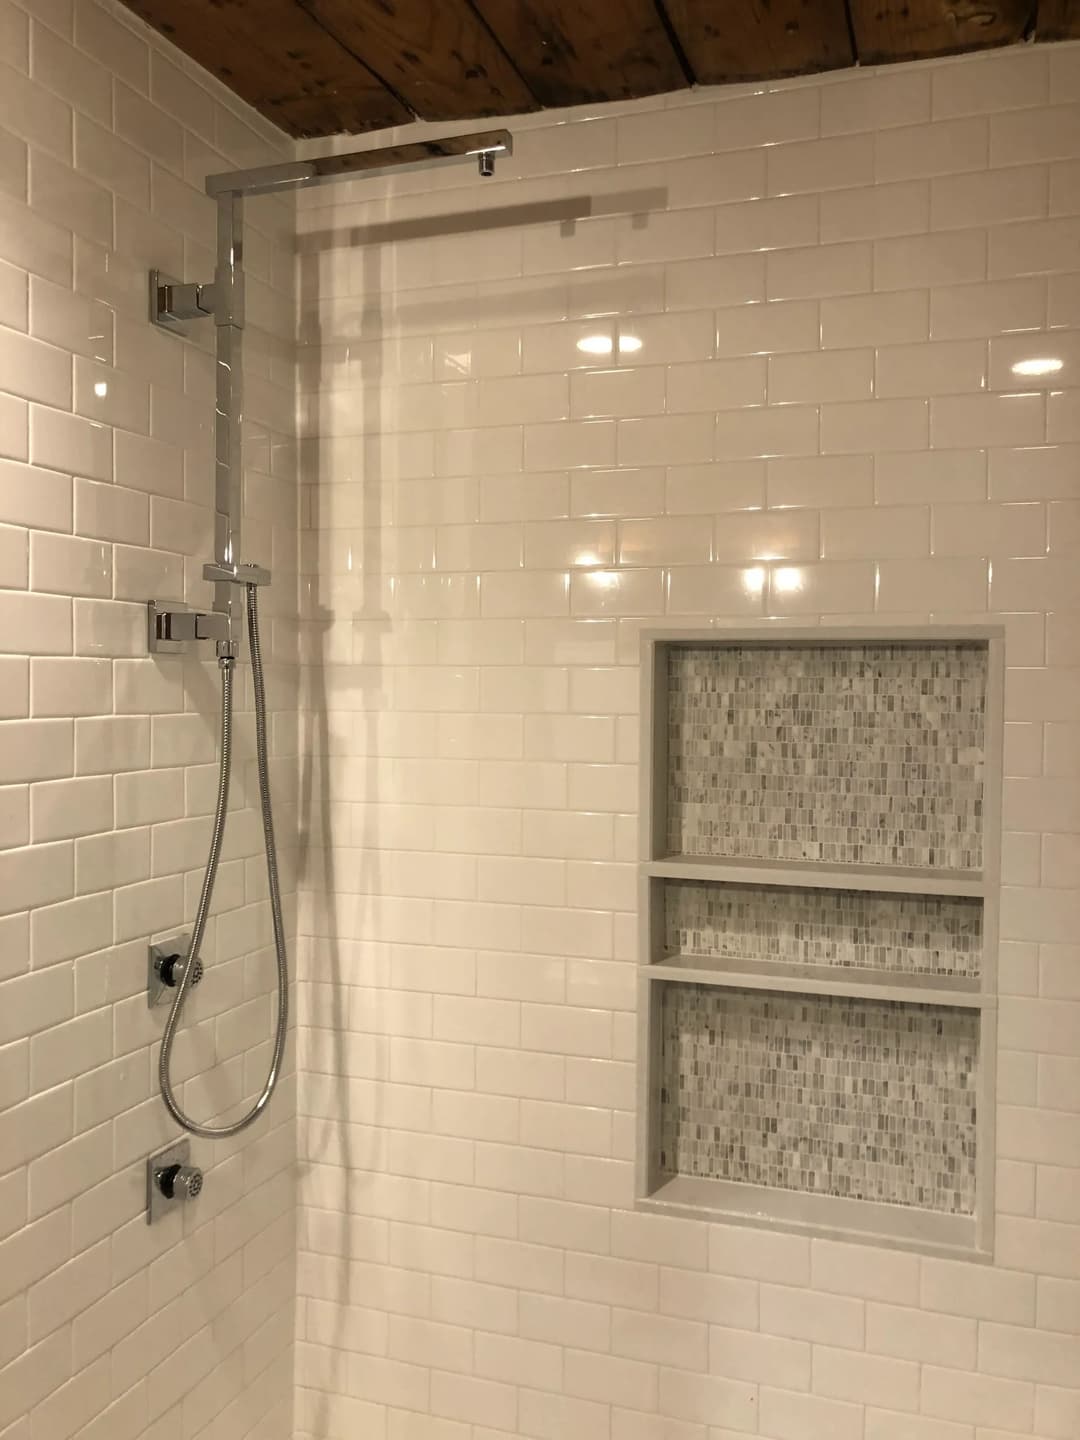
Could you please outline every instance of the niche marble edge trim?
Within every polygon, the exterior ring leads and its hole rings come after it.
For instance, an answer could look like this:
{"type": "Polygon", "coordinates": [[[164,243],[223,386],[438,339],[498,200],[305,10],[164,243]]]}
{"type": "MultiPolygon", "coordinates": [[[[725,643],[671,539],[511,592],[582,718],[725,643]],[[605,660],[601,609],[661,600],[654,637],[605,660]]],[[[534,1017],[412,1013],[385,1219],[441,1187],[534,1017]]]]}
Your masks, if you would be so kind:
{"type": "MultiPolygon", "coordinates": [[[[1002,624],[824,627],[776,627],[765,625],[735,628],[700,626],[644,629],[640,632],[639,971],[635,1206],[642,1211],[798,1233],[986,1263],[993,1259],[995,1199],[996,998],[1004,712],[1005,630],[1002,624]],[[655,959],[663,954],[663,911],[657,912],[651,878],[666,859],[666,812],[655,804],[657,783],[665,785],[666,686],[657,686],[657,674],[666,672],[669,646],[762,647],[924,644],[951,646],[962,642],[986,646],[985,765],[983,844],[984,955],[979,996],[981,1059],[978,1090],[977,1204],[974,1217],[951,1216],[869,1201],[769,1190],[737,1182],[661,1175],[655,1161],[659,1131],[658,1045],[659,1011],[655,959]]],[[[824,866],[811,883],[831,888],[827,873],[836,867],[824,866]]]]}

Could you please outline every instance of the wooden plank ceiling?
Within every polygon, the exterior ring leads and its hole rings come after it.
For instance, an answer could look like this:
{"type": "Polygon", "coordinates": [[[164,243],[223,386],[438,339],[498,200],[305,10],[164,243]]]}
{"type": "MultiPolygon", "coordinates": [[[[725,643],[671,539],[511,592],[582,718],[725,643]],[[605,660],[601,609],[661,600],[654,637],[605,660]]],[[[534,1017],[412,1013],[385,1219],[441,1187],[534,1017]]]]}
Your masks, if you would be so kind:
{"type": "Polygon", "coordinates": [[[510,115],[547,107],[616,100],[710,84],[777,78],[863,64],[881,64],[1038,40],[1080,39],[1080,0],[125,0],[125,4],[282,128],[297,137],[366,131],[403,123],[414,117],[439,121],[510,115]]]}

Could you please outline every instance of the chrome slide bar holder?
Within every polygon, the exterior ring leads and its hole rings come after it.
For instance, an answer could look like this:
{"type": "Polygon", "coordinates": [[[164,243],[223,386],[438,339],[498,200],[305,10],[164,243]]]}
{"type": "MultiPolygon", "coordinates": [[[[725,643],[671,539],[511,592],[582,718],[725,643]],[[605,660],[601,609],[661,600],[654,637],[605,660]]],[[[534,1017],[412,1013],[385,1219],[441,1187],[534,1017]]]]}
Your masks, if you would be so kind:
{"type": "Polygon", "coordinates": [[[158,270],[150,271],[150,319],[155,325],[185,335],[187,322],[213,318],[216,337],[215,504],[215,560],[203,568],[203,578],[214,583],[213,617],[190,612],[182,606],[149,602],[150,650],[166,653],[183,653],[196,640],[213,639],[221,663],[238,657],[245,609],[245,586],[270,583],[270,570],[241,562],[242,522],[243,331],[246,323],[243,254],[244,201],[247,196],[272,194],[366,176],[397,175],[429,168],[434,164],[475,162],[481,176],[492,176],[498,156],[513,154],[513,139],[509,131],[500,129],[217,174],[206,177],[205,192],[217,202],[217,252],[213,282],[183,282],[158,270]]]}

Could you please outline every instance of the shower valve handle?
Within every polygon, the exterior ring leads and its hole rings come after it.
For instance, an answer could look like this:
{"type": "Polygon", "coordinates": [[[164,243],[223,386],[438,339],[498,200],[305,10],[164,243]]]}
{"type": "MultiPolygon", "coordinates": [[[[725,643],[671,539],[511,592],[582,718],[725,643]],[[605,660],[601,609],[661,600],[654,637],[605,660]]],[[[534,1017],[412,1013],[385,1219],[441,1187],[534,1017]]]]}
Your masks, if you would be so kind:
{"type": "Polygon", "coordinates": [[[155,1171],[155,1181],[165,1199],[195,1199],[199,1194],[203,1186],[203,1172],[195,1167],[175,1163],[155,1171]]]}
{"type": "MultiPolygon", "coordinates": [[[[174,953],[164,958],[161,962],[159,970],[160,979],[163,984],[174,989],[180,982],[183,976],[187,957],[179,953],[174,953]]],[[[204,974],[204,967],[202,961],[196,957],[193,964],[190,984],[194,986],[200,983],[204,974]]]]}

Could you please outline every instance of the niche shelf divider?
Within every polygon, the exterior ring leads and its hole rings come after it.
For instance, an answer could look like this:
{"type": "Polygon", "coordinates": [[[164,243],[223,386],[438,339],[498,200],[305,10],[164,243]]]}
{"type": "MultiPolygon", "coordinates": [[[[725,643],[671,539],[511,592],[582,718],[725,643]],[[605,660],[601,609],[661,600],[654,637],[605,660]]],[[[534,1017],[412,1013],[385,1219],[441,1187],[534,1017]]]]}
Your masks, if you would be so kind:
{"type": "Polygon", "coordinates": [[[871,1243],[976,1260],[993,1256],[994,1121],[1004,657],[1004,631],[997,625],[726,630],[720,627],[647,631],[642,634],[639,1014],[636,1204],[642,1210],[871,1243]],[[698,710],[675,722],[693,682],[698,710]],[[845,723],[859,739],[845,750],[845,723]]]}

